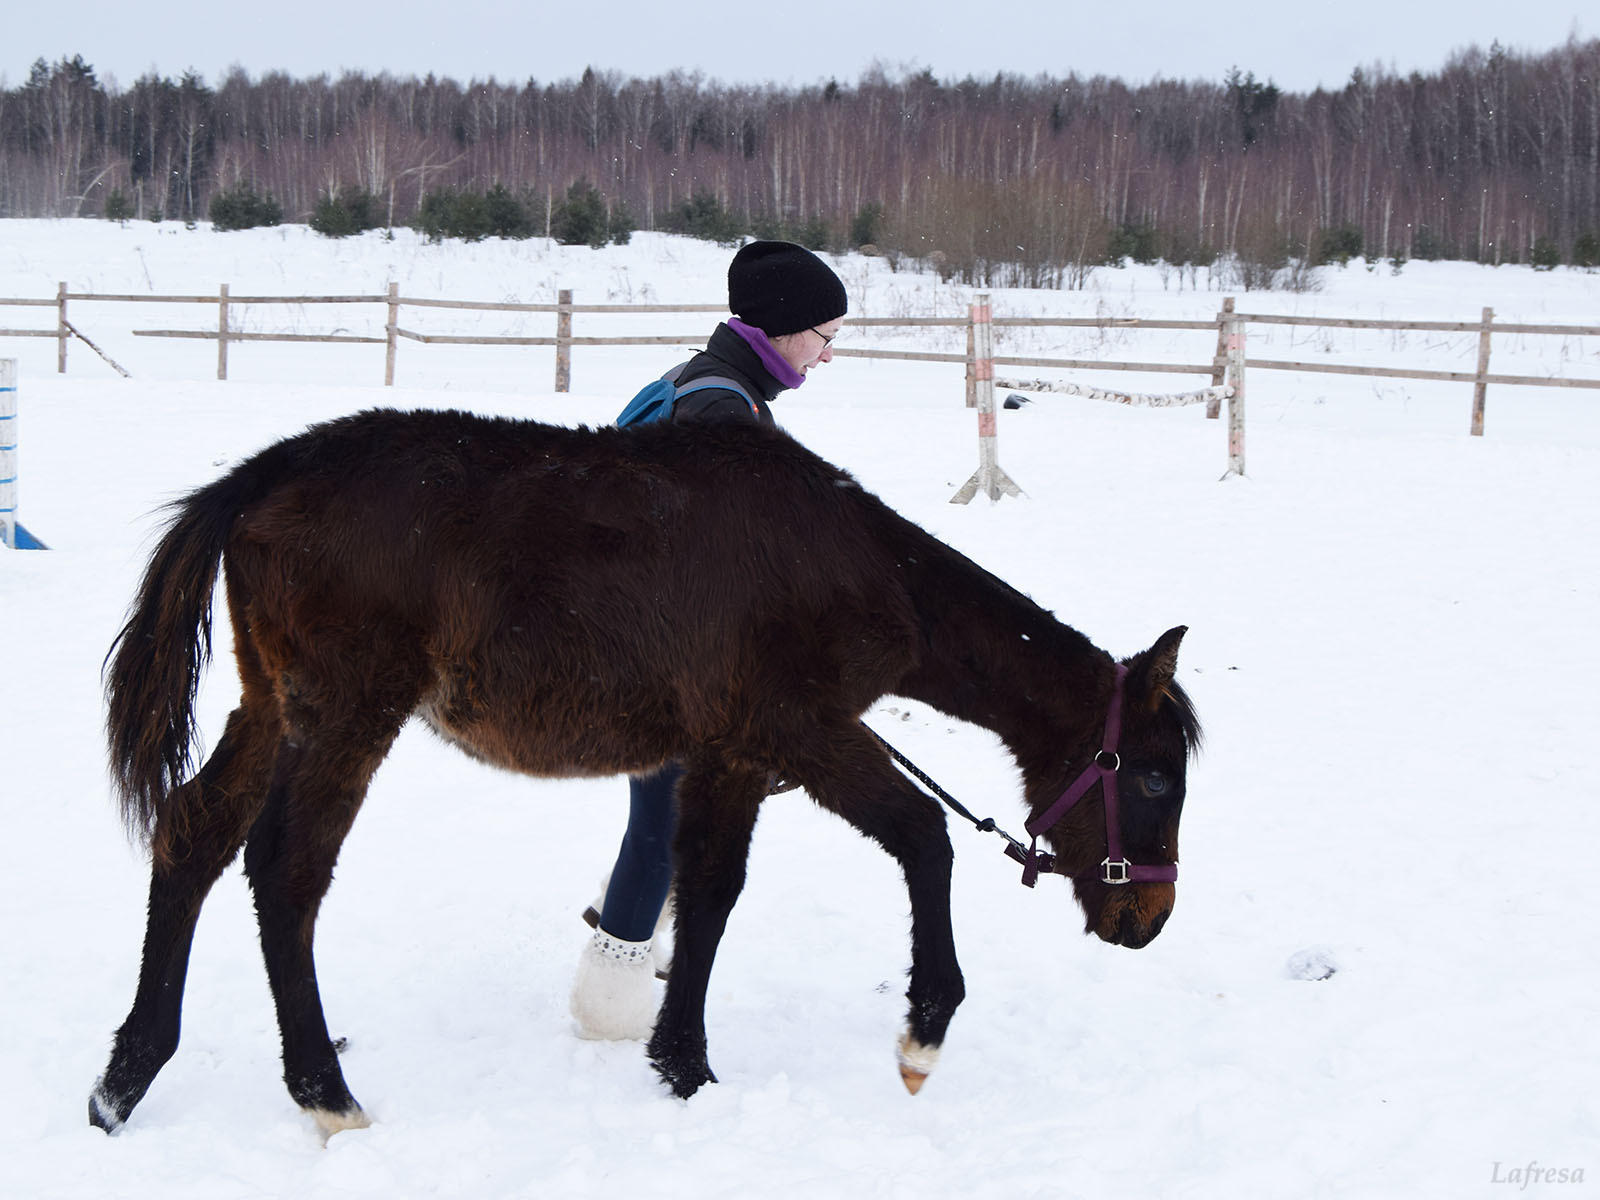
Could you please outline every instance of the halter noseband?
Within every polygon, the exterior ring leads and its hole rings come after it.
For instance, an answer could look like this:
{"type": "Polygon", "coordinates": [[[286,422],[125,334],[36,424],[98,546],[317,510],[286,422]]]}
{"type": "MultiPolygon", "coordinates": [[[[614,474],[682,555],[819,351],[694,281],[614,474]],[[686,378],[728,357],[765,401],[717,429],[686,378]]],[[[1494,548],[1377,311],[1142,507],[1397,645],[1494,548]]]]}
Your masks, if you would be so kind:
{"type": "Polygon", "coordinates": [[[1121,764],[1117,750],[1120,734],[1122,704],[1127,666],[1117,665],[1113,693],[1106,721],[1102,748],[1090,763],[1047,810],[1026,823],[1025,829],[1033,838],[1026,852],[1014,844],[1006,852],[1023,863],[1022,883],[1032,888],[1041,870],[1048,872],[1054,870],[1054,855],[1036,849],[1038,837],[1068,812],[1097,782],[1101,784],[1106,827],[1107,855],[1101,865],[1101,882],[1117,885],[1133,882],[1174,882],[1177,877],[1177,864],[1133,865],[1122,853],[1118,810],[1117,772],[1121,764]]]}

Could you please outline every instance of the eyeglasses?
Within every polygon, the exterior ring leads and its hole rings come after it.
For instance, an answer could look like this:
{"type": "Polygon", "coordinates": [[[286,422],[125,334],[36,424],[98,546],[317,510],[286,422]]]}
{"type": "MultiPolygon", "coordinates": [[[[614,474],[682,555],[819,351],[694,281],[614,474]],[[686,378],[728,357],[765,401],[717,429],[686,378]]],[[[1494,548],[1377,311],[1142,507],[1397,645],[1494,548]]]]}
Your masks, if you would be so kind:
{"type": "Polygon", "coordinates": [[[823,339],[824,345],[823,349],[827,349],[838,336],[842,329],[831,335],[824,334],[818,329],[812,326],[811,331],[816,333],[823,339]]]}

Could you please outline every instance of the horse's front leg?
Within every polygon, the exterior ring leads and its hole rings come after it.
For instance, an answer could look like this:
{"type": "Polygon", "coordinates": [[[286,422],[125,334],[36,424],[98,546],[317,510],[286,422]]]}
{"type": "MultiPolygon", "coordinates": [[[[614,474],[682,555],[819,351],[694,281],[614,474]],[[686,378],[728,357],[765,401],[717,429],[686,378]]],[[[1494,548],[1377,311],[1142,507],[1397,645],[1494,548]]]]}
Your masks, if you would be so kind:
{"type": "Polygon", "coordinates": [[[648,1049],[649,1059],[676,1096],[687,1099],[705,1083],[716,1081],[708,1060],[704,1008],[713,962],[730,913],[744,883],[750,841],[767,780],[766,773],[730,772],[708,758],[692,761],[677,788],[677,827],[674,841],[675,875],[675,923],[673,961],[665,996],[648,1049]]]}
{"type": "Polygon", "coordinates": [[[907,1026],[897,1046],[898,1069],[909,1092],[918,1092],[936,1063],[951,1020],[965,996],[964,980],[957,959],[951,918],[950,897],[953,857],[942,810],[901,775],[862,726],[830,735],[826,757],[805,766],[795,766],[795,775],[821,806],[834,812],[877,842],[900,864],[907,886],[912,915],[912,957],[907,998],[909,1004],[907,1026]]]}
{"type": "Polygon", "coordinates": [[[897,1059],[902,1080],[910,1093],[917,1093],[936,1064],[951,1020],[966,994],[956,954],[950,908],[953,855],[942,814],[934,807],[929,820],[903,824],[896,832],[907,836],[898,849],[884,842],[903,867],[912,909],[912,962],[907,996],[909,1004],[907,1027],[897,1046],[897,1059]]]}

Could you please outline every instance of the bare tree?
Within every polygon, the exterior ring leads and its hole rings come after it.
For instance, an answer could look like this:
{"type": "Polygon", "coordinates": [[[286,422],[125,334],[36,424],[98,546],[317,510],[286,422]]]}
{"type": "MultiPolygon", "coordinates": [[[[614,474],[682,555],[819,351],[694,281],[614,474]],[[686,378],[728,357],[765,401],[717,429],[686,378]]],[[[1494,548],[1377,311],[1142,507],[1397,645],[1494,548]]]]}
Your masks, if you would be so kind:
{"type": "Polygon", "coordinates": [[[149,73],[123,92],[79,58],[37,64],[20,88],[0,90],[0,214],[91,213],[104,189],[131,184],[138,214],[202,215],[214,191],[243,181],[278,195],[291,215],[308,214],[320,192],[350,186],[387,197],[390,221],[408,221],[429,189],[507,187],[553,198],[584,178],[652,226],[690,198],[708,196],[749,228],[841,243],[869,204],[904,255],[941,251],[981,272],[1004,251],[1024,271],[1044,218],[1077,222],[1055,241],[1057,267],[1069,242],[1089,249],[1105,228],[1155,229],[1174,254],[1233,250],[1245,228],[1275,227],[1305,244],[1330,227],[1358,227],[1369,254],[1456,252],[1495,261],[1525,256],[1539,237],[1561,243],[1600,231],[1600,41],[1570,41],[1544,55],[1464,48],[1433,73],[1400,77],[1377,66],[1355,70],[1344,87],[1295,95],[1238,68],[1221,82],[1158,80],[1136,86],[1104,77],[947,79],[875,65],[852,84],[732,87],[680,72],[640,81],[591,67],[578,79],[540,85],[344,73],[336,80],[227,72],[214,91],[192,70],[175,80],[149,73]],[[987,245],[984,232],[1021,224],[1033,232],[1009,252],[987,245]]]}

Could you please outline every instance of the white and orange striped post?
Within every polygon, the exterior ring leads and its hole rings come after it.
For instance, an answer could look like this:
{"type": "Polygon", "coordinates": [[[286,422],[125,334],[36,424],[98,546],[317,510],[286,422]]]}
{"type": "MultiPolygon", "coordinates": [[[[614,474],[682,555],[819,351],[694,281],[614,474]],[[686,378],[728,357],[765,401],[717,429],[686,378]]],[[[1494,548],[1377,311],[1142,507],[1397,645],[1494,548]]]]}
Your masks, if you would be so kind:
{"type": "Polygon", "coordinates": [[[998,464],[995,400],[992,311],[989,294],[977,294],[970,310],[970,328],[972,332],[973,362],[979,434],[979,466],[975,473],[951,499],[951,503],[967,504],[980,490],[995,502],[1003,495],[1020,496],[1022,491],[998,464]]]}

